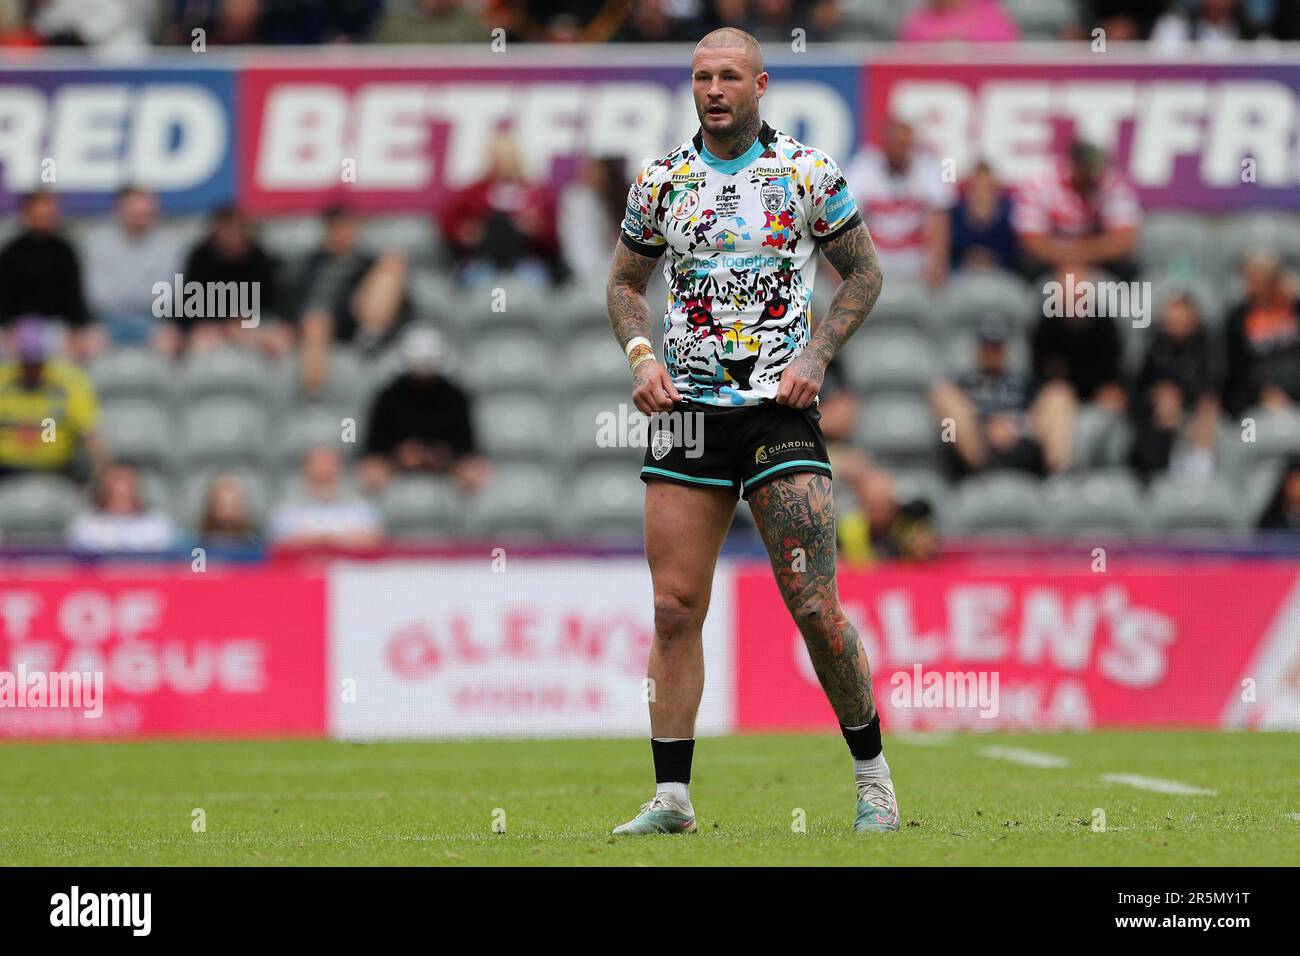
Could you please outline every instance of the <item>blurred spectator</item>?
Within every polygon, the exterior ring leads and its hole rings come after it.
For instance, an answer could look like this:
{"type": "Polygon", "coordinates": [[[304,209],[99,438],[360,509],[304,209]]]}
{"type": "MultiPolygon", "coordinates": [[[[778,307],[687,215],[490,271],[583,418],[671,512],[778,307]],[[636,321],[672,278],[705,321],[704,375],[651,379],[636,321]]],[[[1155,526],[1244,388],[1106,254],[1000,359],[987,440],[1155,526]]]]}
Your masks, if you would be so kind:
{"type": "Polygon", "coordinates": [[[924,499],[899,501],[893,478],[887,471],[873,466],[865,477],[862,520],[865,525],[866,552],[856,556],[851,549],[844,549],[845,561],[869,562],[885,560],[924,561],[933,557],[938,546],[932,504],[924,499]]]}
{"type": "Polygon", "coordinates": [[[804,30],[808,41],[821,41],[834,39],[833,32],[839,25],[839,10],[835,0],[749,0],[749,2],[721,3],[716,5],[720,24],[739,26],[751,33],[761,42],[789,44],[796,28],[804,30]]]}
{"type": "Polygon", "coordinates": [[[371,38],[374,43],[459,43],[482,42],[490,36],[490,29],[481,18],[488,4],[461,0],[390,0],[371,38]]]}
{"type": "Polygon", "coordinates": [[[897,39],[906,42],[939,42],[954,41],[977,42],[1013,42],[1021,38],[1018,26],[996,0],[930,0],[912,8],[902,20],[897,39]]]}
{"type": "Polygon", "coordinates": [[[411,313],[406,291],[408,264],[401,251],[392,250],[375,257],[359,248],[359,220],[347,207],[335,206],[324,212],[324,243],[310,256],[304,268],[295,301],[299,304],[302,342],[302,385],[308,394],[314,394],[324,385],[329,348],[332,343],[350,343],[371,354],[390,342],[411,313]]]}
{"type": "Polygon", "coordinates": [[[1053,402],[1060,402],[1063,396],[1053,396],[1060,386],[1041,389],[1031,407],[1032,386],[1029,377],[1012,372],[1007,365],[1007,342],[1012,332],[1005,322],[991,315],[979,324],[975,368],[960,375],[956,381],[939,381],[931,390],[932,407],[939,422],[951,421],[953,442],[944,444],[957,478],[994,469],[1014,469],[1041,476],[1046,470],[1043,447],[1052,447],[1056,464],[1061,466],[1069,438],[1051,430],[1069,427],[1071,416],[1051,413],[1053,402]]]}
{"type": "MultiPolygon", "coordinates": [[[[1071,463],[1074,407],[1079,402],[1091,402],[1113,415],[1122,415],[1127,405],[1127,396],[1121,381],[1120,365],[1122,346],[1115,320],[1077,299],[1060,310],[1044,309],[1033,331],[1031,344],[1033,372],[1041,386],[1034,402],[1047,401],[1042,414],[1047,419],[1038,434],[1043,438],[1047,468],[1051,472],[1061,471],[1071,463]]],[[[1065,269],[1055,278],[1067,292],[1072,288],[1077,296],[1083,296],[1086,284],[1095,282],[1093,275],[1082,269],[1065,269]]]]}
{"type": "Polygon", "coordinates": [[[249,505],[247,490],[242,479],[234,471],[216,475],[208,486],[198,528],[200,540],[206,543],[230,546],[249,545],[258,539],[258,530],[249,505]]]}
{"type": "Polygon", "coordinates": [[[81,267],[74,247],[58,232],[60,225],[59,202],[53,193],[38,192],[27,195],[22,201],[20,217],[22,229],[0,252],[0,322],[8,327],[16,316],[31,314],[61,321],[73,330],[71,349],[78,358],[88,357],[97,351],[98,342],[95,330],[89,326],[89,316],[83,293],[81,267]]]}
{"type": "Polygon", "coordinates": [[[67,535],[69,545],[75,549],[100,553],[164,551],[172,547],[176,539],[175,527],[165,511],[147,508],[140,491],[138,475],[134,468],[121,462],[107,465],[91,486],[92,506],[76,515],[69,524],[67,535]]]}
{"type": "Polygon", "coordinates": [[[707,30],[705,23],[705,4],[697,0],[689,0],[685,2],[665,0],[640,0],[634,4],[630,4],[626,18],[612,38],[614,42],[695,43],[707,30]]]}
{"type": "Polygon", "coordinates": [[[558,211],[558,228],[564,258],[569,270],[582,282],[601,282],[608,273],[611,251],[618,237],[619,224],[624,215],[626,200],[626,190],[622,159],[614,157],[585,159],[577,176],[568,183],[561,194],[558,211]]]}
{"type": "Polygon", "coordinates": [[[99,408],[94,388],[87,374],[66,360],[51,357],[51,329],[40,318],[24,317],[15,323],[11,346],[16,359],[0,363],[0,474],[37,471],[62,473],[77,478],[88,475],[99,459],[100,447],[96,431],[99,408]]]}
{"type": "Polygon", "coordinates": [[[1016,197],[1012,223],[1028,260],[1026,267],[1029,275],[1073,265],[1104,269],[1127,281],[1135,278],[1140,268],[1134,259],[1142,213],[1134,188],[1094,145],[1075,139],[1068,156],[1060,159],[1043,173],[1029,180],[1016,197]]]}
{"type": "Polygon", "coordinates": [[[184,46],[192,46],[196,40],[195,31],[201,31],[204,48],[258,44],[263,0],[165,0],[169,8],[163,15],[168,19],[162,35],[167,42],[184,46]]]}
{"type": "Polygon", "coordinates": [[[882,146],[867,145],[851,162],[846,177],[875,242],[883,272],[895,282],[922,279],[934,285],[943,282],[949,261],[949,210],[955,200],[955,186],[946,180],[938,160],[917,148],[913,128],[908,121],[895,116],[885,123],[882,146]]]}
{"type": "Polygon", "coordinates": [[[989,164],[980,161],[963,187],[960,200],[950,212],[951,264],[954,271],[966,268],[999,268],[1013,272],[1020,267],[1016,236],[1012,226],[1012,201],[1010,193],[1000,188],[989,164]]]}
{"type": "Polygon", "coordinates": [[[208,233],[191,249],[184,265],[183,281],[186,285],[193,282],[208,290],[217,286],[247,290],[237,296],[224,296],[220,312],[195,316],[176,315],[172,321],[173,331],[166,341],[165,349],[173,353],[182,348],[198,351],[233,343],[261,348],[275,358],[283,355],[292,345],[292,333],[288,326],[273,317],[278,298],[274,260],[254,239],[250,225],[232,205],[214,211],[208,233]],[[252,302],[254,289],[258,312],[256,326],[246,328],[242,323],[255,317],[243,315],[240,306],[252,302]]]}
{"type": "Polygon", "coordinates": [[[300,486],[273,513],[270,523],[269,537],[276,544],[293,547],[368,547],[379,543],[383,536],[382,519],[377,509],[344,483],[344,462],[339,452],[331,446],[318,446],[308,451],[303,459],[300,486]]]}
{"type": "Polygon", "coordinates": [[[156,0],[96,0],[92,4],[82,0],[43,0],[37,4],[31,21],[34,28],[50,46],[90,46],[110,51],[138,53],[150,47],[156,0]]]}
{"type": "Polygon", "coordinates": [[[1212,470],[1219,411],[1211,369],[1210,342],[1192,300],[1184,294],[1171,298],[1165,305],[1137,380],[1133,411],[1136,437],[1130,458],[1131,465],[1144,479],[1170,468],[1176,474],[1204,477],[1212,470]]]}
{"type": "Polygon", "coordinates": [[[171,287],[180,265],[180,255],[175,244],[175,237],[166,235],[158,228],[158,201],[152,193],[136,187],[127,187],[118,194],[114,221],[95,226],[83,241],[86,293],[90,306],[113,345],[136,345],[158,338],[159,324],[154,314],[155,283],[163,282],[171,287]]]}
{"type": "Polygon", "coordinates": [[[383,12],[384,0],[261,0],[262,6],[259,34],[261,42],[274,45],[293,45],[360,42],[365,41],[383,12]]]}
{"type": "Polygon", "coordinates": [[[1258,529],[1264,531],[1278,531],[1293,532],[1300,531],[1300,458],[1293,458],[1288,461],[1271,500],[1258,522],[1258,529]]]}
{"type": "Polygon", "coordinates": [[[514,138],[509,133],[499,132],[491,144],[489,172],[485,177],[454,194],[450,199],[445,214],[444,226],[458,278],[467,283],[486,281],[501,273],[531,274],[535,278],[557,280],[564,277],[554,225],[555,216],[546,186],[528,181],[524,174],[514,138]]]}
{"type": "Polygon", "coordinates": [[[1193,7],[1175,5],[1157,20],[1151,32],[1151,46],[1160,55],[1175,56],[1195,48],[1198,52],[1220,56],[1231,56],[1235,42],[1256,39],[1259,31],[1246,15],[1239,0],[1201,0],[1193,7]]]}
{"type": "Polygon", "coordinates": [[[1228,410],[1235,418],[1256,404],[1271,409],[1287,407],[1300,400],[1300,306],[1293,286],[1284,272],[1277,256],[1269,250],[1253,250],[1245,257],[1242,268],[1246,298],[1229,313],[1226,326],[1227,371],[1224,400],[1228,410]]]}
{"type": "Polygon", "coordinates": [[[363,486],[371,491],[386,482],[391,471],[450,473],[462,490],[473,491],[484,485],[490,470],[485,460],[477,454],[468,394],[441,372],[445,352],[438,333],[426,326],[409,329],[400,347],[406,370],[378,394],[372,408],[361,473],[363,486]]]}
{"type": "Polygon", "coordinates": [[[29,0],[0,0],[0,48],[24,48],[39,47],[42,43],[41,36],[31,27],[29,12],[30,5],[29,0]]]}
{"type": "MultiPolygon", "coordinates": [[[[1168,0],[1092,0],[1090,5],[1091,27],[1103,29],[1106,42],[1111,43],[1144,40],[1149,37],[1155,22],[1168,8],[1168,0]]],[[[1086,39],[1091,39],[1091,29],[1088,29],[1086,39]]]]}

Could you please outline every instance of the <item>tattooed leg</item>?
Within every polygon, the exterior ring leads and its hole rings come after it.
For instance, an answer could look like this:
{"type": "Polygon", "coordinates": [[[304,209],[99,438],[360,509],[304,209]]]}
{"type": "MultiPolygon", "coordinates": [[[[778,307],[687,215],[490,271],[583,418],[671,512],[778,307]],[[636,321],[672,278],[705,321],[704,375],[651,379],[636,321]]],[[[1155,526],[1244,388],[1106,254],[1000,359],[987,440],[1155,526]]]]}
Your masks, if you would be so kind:
{"type": "Polygon", "coordinates": [[[748,499],[757,527],[764,541],[784,601],[804,639],[816,674],[841,724],[852,727],[869,723],[876,713],[868,661],[857,632],[840,605],[836,581],[836,540],[834,510],[830,478],[805,472],[777,479],[754,491],[748,499]]]}

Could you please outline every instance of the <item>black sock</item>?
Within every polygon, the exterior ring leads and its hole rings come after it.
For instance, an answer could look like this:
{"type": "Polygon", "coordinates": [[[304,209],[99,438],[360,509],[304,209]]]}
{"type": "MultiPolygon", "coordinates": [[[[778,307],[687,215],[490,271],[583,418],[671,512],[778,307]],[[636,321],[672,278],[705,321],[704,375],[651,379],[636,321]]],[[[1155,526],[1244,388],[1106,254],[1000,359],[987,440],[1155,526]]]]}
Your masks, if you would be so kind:
{"type": "Polygon", "coordinates": [[[690,784],[691,770],[695,739],[664,740],[653,738],[651,742],[657,783],[677,783],[690,784]]]}
{"type": "Polygon", "coordinates": [[[877,713],[867,725],[853,730],[841,724],[841,732],[855,760],[869,760],[879,756],[883,749],[881,737],[879,714],[877,713]]]}

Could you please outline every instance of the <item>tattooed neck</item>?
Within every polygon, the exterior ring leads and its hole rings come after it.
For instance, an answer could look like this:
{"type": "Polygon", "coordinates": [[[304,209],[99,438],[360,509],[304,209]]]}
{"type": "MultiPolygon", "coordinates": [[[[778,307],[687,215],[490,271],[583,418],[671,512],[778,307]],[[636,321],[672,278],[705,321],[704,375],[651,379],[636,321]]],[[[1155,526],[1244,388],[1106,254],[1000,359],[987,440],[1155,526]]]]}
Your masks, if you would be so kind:
{"type": "Polygon", "coordinates": [[[725,139],[717,140],[720,150],[715,154],[724,159],[734,159],[744,154],[758,138],[762,122],[756,110],[733,134],[725,139]]]}

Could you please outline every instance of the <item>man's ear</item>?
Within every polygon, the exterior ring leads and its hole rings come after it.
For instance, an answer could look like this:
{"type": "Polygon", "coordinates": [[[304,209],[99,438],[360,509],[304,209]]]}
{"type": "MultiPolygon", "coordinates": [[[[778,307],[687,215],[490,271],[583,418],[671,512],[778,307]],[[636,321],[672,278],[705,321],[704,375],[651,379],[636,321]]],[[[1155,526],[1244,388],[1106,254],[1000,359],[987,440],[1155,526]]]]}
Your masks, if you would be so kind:
{"type": "Polygon", "coordinates": [[[764,94],[768,85],[769,76],[766,72],[762,72],[756,77],[757,91],[758,98],[761,98],[764,94]]]}

